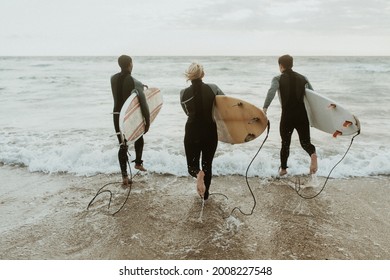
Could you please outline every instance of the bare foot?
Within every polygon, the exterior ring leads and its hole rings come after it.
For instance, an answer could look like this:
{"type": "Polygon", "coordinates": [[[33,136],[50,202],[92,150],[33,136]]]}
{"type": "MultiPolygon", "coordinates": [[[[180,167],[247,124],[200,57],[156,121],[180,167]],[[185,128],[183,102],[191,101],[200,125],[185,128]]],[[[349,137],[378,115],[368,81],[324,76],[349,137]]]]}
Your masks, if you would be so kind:
{"type": "Polygon", "coordinates": [[[311,156],[310,170],[310,174],[315,174],[317,172],[318,168],[317,157],[316,153],[313,153],[311,156]]]}
{"type": "Polygon", "coordinates": [[[135,167],[135,169],[137,169],[141,171],[145,172],[148,170],[144,168],[142,164],[136,164],[135,167]]]}
{"type": "Polygon", "coordinates": [[[131,182],[131,181],[128,176],[123,176],[122,178],[123,182],[122,180],[122,186],[126,188],[127,187],[128,187],[131,182]]]}
{"type": "Polygon", "coordinates": [[[204,177],[205,175],[203,171],[201,169],[197,175],[197,191],[199,195],[203,198],[205,193],[206,188],[204,182],[204,177]]]}
{"type": "Polygon", "coordinates": [[[279,171],[279,176],[283,176],[287,174],[287,169],[280,168],[279,171]]]}

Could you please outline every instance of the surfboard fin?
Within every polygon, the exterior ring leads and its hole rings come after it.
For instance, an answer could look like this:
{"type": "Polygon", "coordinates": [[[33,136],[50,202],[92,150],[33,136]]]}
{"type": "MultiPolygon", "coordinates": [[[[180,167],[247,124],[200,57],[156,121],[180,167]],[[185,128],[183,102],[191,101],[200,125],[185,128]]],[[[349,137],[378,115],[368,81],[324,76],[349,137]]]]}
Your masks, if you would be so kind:
{"type": "Polygon", "coordinates": [[[329,105],[328,108],[331,109],[335,109],[337,107],[336,104],[333,103],[329,105]]]}
{"type": "Polygon", "coordinates": [[[343,125],[343,126],[347,128],[348,127],[352,125],[353,123],[350,121],[345,121],[343,125]]]}
{"type": "Polygon", "coordinates": [[[256,137],[254,134],[250,133],[246,136],[245,141],[246,142],[248,142],[254,140],[256,137]]]}
{"type": "Polygon", "coordinates": [[[249,124],[253,124],[251,123],[257,122],[261,119],[257,118],[259,117],[255,117],[251,119],[248,123],[249,124]]]}
{"type": "Polygon", "coordinates": [[[342,134],[342,132],[338,130],[337,130],[333,133],[333,137],[336,138],[337,136],[341,136],[342,134]]]}

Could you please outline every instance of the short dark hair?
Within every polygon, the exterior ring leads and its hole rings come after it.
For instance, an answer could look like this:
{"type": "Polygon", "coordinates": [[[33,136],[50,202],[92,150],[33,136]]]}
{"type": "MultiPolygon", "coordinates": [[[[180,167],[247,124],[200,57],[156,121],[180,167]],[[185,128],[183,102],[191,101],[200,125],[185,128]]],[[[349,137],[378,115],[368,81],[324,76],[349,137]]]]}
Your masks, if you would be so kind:
{"type": "Polygon", "coordinates": [[[280,57],[279,57],[278,61],[279,65],[281,65],[286,69],[291,69],[293,66],[293,57],[289,55],[284,55],[280,57]]]}
{"type": "Polygon", "coordinates": [[[132,58],[130,56],[126,55],[121,55],[118,59],[118,63],[121,69],[125,69],[129,67],[132,63],[132,58]]]}

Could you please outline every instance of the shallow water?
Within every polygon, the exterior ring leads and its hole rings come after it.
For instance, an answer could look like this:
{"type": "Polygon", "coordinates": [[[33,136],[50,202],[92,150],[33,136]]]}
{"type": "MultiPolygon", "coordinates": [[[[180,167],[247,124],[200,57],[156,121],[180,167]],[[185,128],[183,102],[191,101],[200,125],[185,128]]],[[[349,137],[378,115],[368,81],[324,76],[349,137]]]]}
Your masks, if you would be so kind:
{"type": "MultiPolygon", "coordinates": [[[[109,79],[118,69],[115,57],[2,57],[0,69],[2,80],[0,87],[1,104],[0,117],[0,162],[10,165],[25,165],[31,172],[40,171],[49,173],[66,172],[78,175],[111,174],[119,171],[117,160],[117,143],[113,127],[111,111],[113,105],[109,79]]],[[[226,94],[240,98],[262,107],[272,77],[278,74],[277,57],[135,57],[133,75],[145,84],[160,88],[164,99],[163,108],[145,138],[144,162],[150,172],[187,176],[183,144],[184,126],[186,118],[179,104],[179,91],[187,86],[183,73],[193,60],[204,64],[206,75],[204,81],[217,84],[226,94]]],[[[307,76],[315,90],[341,103],[361,120],[362,132],[355,140],[351,149],[344,161],[333,171],[332,176],[338,178],[390,174],[390,150],[387,144],[390,136],[388,109],[390,105],[390,57],[295,57],[294,69],[307,76]]],[[[219,144],[213,167],[215,175],[245,174],[247,167],[265,137],[265,133],[252,142],[240,145],[219,144]]],[[[280,141],[278,125],[280,110],[279,102],[276,97],[268,111],[271,127],[269,138],[248,172],[249,176],[271,177],[276,174],[279,164],[278,158],[280,141]]],[[[328,134],[312,129],[312,141],[316,145],[319,156],[319,176],[326,176],[348,148],[351,137],[339,137],[335,140],[328,134]]],[[[294,134],[289,161],[290,174],[304,174],[308,172],[309,159],[300,147],[296,134],[294,134]]]]}

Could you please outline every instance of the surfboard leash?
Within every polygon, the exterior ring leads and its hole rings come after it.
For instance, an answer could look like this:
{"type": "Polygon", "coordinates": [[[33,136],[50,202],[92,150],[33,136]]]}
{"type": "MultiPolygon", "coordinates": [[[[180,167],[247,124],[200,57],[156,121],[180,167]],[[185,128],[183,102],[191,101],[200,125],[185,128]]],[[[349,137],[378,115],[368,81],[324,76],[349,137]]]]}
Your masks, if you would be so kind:
{"type": "Polygon", "coordinates": [[[333,171],[344,159],[348,153],[352,145],[355,138],[356,137],[360,134],[360,128],[354,136],[353,136],[349,145],[346,151],[343,156],[333,167],[330,171],[326,178],[326,179],[322,187],[318,193],[312,196],[305,196],[300,193],[301,187],[300,180],[298,177],[298,179],[295,183],[295,189],[294,189],[298,195],[299,196],[304,199],[313,199],[320,195],[323,191],[333,171]]]}
{"type": "Polygon", "coordinates": [[[265,138],[254,156],[250,162],[246,170],[245,177],[246,183],[249,190],[253,199],[253,206],[250,213],[246,213],[241,210],[240,207],[234,207],[228,217],[225,217],[225,219],[229,218],[233,213],[236,209],[237,210],[243,215],[248,216],[252,215],[257,204],[257,202],[254,194],[248,180],[248,172],[252,164],[257,157],[263,146],[268,138],[270,130],[270,123],[268,119],[267,128],[267,133],[265,138]]]}
{"type": "MultiPolygon", "coordinates": [[[[108,209],[110,209],[112,198],[113,196],[112,191],[103,189],[110,185],[119,184],[121,184],[121,182],[111,182],[102,186],[98,191],[94,197],[89,203],[87,207],[87,210],[89,210],[89,208],[93,203],[98,196],[103,193],[109,193],[110,195],[110,197],[108,205],[108,209]]],[[[128,158],[127,162],[130,172],[130,183],[129,185],[127,194],[125,199],[120,208],[111,215],[114,216],[122,210],[127,202],[131,192],[133,182],[133,178],[134,178],[141,173],[139,172],[137,172],[133,177],[132,171],[130,165],[129,159],[128,158]]],[[[127,152],[127,153],[130,159],[131,156],[129,152],[127,152]]]]}

